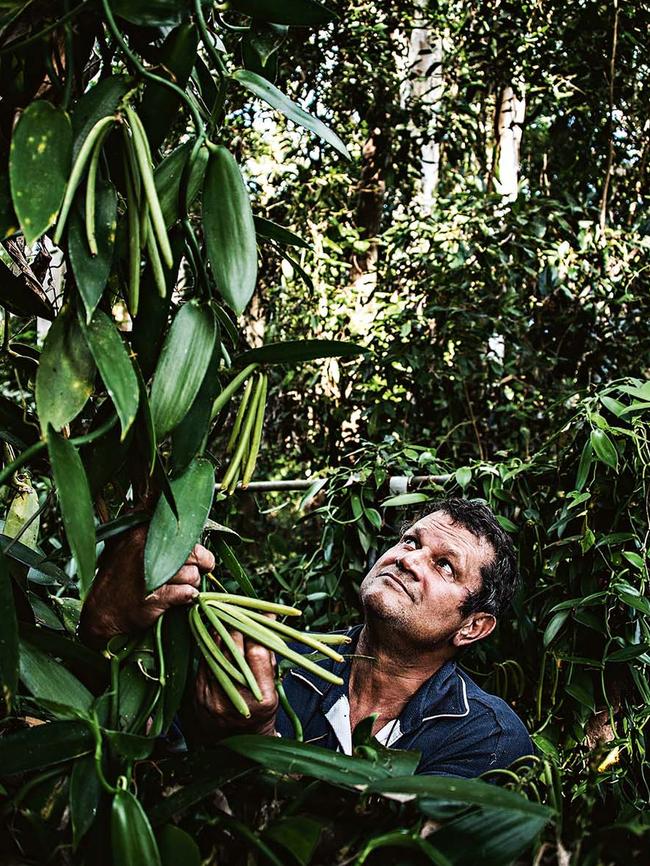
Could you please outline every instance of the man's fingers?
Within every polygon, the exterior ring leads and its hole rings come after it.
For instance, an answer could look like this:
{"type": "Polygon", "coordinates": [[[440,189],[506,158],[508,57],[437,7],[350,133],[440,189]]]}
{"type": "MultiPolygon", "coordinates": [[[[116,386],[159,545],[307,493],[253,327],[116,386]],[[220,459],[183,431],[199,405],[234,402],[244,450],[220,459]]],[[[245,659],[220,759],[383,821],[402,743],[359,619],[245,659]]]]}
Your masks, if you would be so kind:
{"type": "Polygon", "coordinates": [[[198,589],[200,587],[201,577],[199,569],[196,565],[186,564],[170,579],[169,584],[188,584],[198,589]]]}
{"type": "Polygon", "coordinates": [[[275,658],[273,653],[265,647],[251,641],[246,642],[245,656],[251,670],[259,686],[262,696],[263,703],[273,704],[277,699],[275,685],[275,658]]]}
{"type": "Polygon", "coordinates": [[[195,587],[186,584],[182,585],[166,584],[155,591],[145,598],[145,605],[153,607],[158,607],[164,610],[170,607],[189,604],[199,595],[198,591],[195,587]]]}
{"type": "Polygon", "coordinates": [[[196,544],[186,560],[186,565],[196,565],[201,572],[208,572],[213,570],[215,566],[215,558],[213,554],[203,546],[200,544],[196,544]]]}

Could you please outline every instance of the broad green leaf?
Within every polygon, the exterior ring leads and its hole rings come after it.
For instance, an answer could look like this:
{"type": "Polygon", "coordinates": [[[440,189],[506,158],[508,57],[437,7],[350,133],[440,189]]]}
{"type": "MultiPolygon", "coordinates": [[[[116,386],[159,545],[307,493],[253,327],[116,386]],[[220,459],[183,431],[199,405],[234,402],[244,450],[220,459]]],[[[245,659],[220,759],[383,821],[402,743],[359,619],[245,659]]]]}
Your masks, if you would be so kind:
{"type": "Polygon", "coordinates": [[[77,288],[85,306],[87,322],[89,322],[101,298],[109,277],[112,265],[117,221],[117,194],[112,184],[98,180],[96,186],[96,225],[97,255],[91,255],[88,245],[85,222],[79,208],[73,208],[68,225],[68,253],[77,288]]]}
{"type": "Polygon", "coordinates": [[[333,357],[351,357],[366,353],[368,349],[349,342],[333,340],[298,340],[273,343],[248,351],[236,356],[235,361],[239,366],[245,366],[255,362],[263,364],[274,363],[293,363],[333,357]]]}
{"type": "Polygon", "coordinates": [[[78,721],[55,721],[39,725],[0,737],[0,764],[3,776],[26,772],[39,771],[48,766],[68,761],[73,758],[89,753],[94,749],[94,738],[88,725],[78,721]]]}
{"type": "Polygon", "coordinates": [[[10,558],[30,568],[28,579],[33,579],[32,572],[40,576],[35,582],[45,583],[45,577],[49,578],[49,583],[59,583],[64,585],[70,582],[65,572],[54,564],[48,561],[44,554],[38,552],[3,534],[0,537],[0,549],[10,558]]]}
{"type": "Polygon", "coordinates": [[[553,815],[550,809],[519,794],[476,779],[469,779],[430,775],[413,775],[409,776],[385,778],[369,783],[367,793],[411,795],[419,797],[426,797],[504,809],[524,815],[534,815],[547,820],[553,815]]]}
{"type": "Polygon", "coordinates": [[[0,695],[7,711],[11,711],[18,684],[19,655],[18,629],[12,587],[12,583],[5,555],[0,553],[0,695]]]}
{"type": "Polygon", "coordinates": [[[318,843],[324,824],[312,818],[303,816],[287,816],[279,819],[264,831],[264,838],[269,839],[285,848],[297,859],[301,866],[305,866],[309,863],[318,843]]]}
{"type": "Polygon", "coordinates": [[[643,570],[645,563],[643,557],[637,553],[633,551],[623,551],[623,556],[633,565],[640,570],[643,570]]]}
{"type": "MultiPolygon", "coordinates": [[[[154,171],[154,179],[166,227],[170,228],[179,217],[179,194],[182,175],[194,142],[190,141],[179,146],[163,159],[154,171]]],[[[187,199],[188,207],[192,204],[203,186],[204,178],[209,156],[209,152],[207,146],[202,146],[199,152],[189,177],[187,199]]]]}
{"type": "MultiPolygon", "coordinates": [[[[170,32],[155,56],[156,63],[164,70],[165,77],[171,77],[175,84],[184,90],[195,62],[199,37],[199,31],[195,24],[190,22],[181,24],[170,32]]],[[[170,88],[149,81],[144,90],[139,110],[139,115],[145,129],[152,152],[157,150],[169,132],[170,120],[178,110],[180,99],[170,88]]]]}
{"type": "Polygon", "coordinates": [[[310,245],[293,232],[274,222],[260,216],[254,216],[254,223],[257,236],[267,239],[275,241],[281,244],[289,245],[309,249],[310,245]]]}
{"type": "Polygon", "coordinates": [[[617,417],[618,417],[626,410],[626,406],[620,401],[610,397],[601,395],[600,399],[604,406],[610,411],[617,417]]]}
{"type": "Polygon", "coordinates": [[[411,493],[406,493],[393,496],[381,503],[381,507],[400,507],[424,502],[431,498],[427,494],[420,492],[415,492],[411,493]]]}
{"type": "Polygon", "coordinates": [[[213,276],[220,293],[228,305],[239,315],[246,307],[255,289],[257,277],[257,248],[254,222],[248,193],[236,161],[230,152],[223,146],[218,146],[210,153],[203,190],[202,217],[205,241],[213,276]]]}
{"type": "Polygon", "coordinates": [[[87,479],[81,460],[75,446],[58,434],[50,427],[47,434],[47,440],[51,465],[67,538],[76,561],[79,577],[81,598],[84,598],[93,580],[95,568],[95,529],[93,515],[93,507],[87,479]]]}
{"type": "Polygon", "coordinates": [[[156,369],[151,390],[150,403],[156,435],[159,442],[182,421],[195,400],[204,378],[213,353],[217,331],[214,315],[210,307],[191,301],[180,308],[166,337],[156,369]]]}
{"type": "Polygon", "coordinates": [[[229,544],[219,535],[215,540],[215,546],[218,554],[221,559],[224,566],[231,576],[237,583],[246,596],[253,597],[258,597],[248,575],[236,556],[229,544]]]}
{"type": "Polygon", "coordinates": [[[518,527],[508,518],[502,515],[495,515],[497,521],[504,530],[509,533],[515,533],[518,531],[518,527]]]}
{"type": "Polygon", "coordinates": [[[600,429],[596,429],[591,431],[590,442],[594,452],[599,460],[614,469],[617,469],[618,463],[618,453],[615,445],[605,431],[600,429]]]}
{"type": "Polygon", "coordinates": [[[583,448],[581,455],[576,478],[575,487],[576,490],[581,491],[586,483],[593,460],[593,451],[590,440],[587,440],[583,448]]]}
{"type": "Polygon", "coordinates": [[[195,866],[201,866],[203,861],[199,847],[192,837],[187,832],[172,824],[168,824],[163,827],[158,834],[158,843],[162,866],[195,866]]]}
{"type": "Polygon", "coordinates": [[[185,473],[172,481],[171,486],[180,519],[176,520],[171,509],[164,496],[160,497],[148,531],[144,557],[145,586],[148,593],[153,591],[170,579],[184,563],[201,533],[208,517],[214,493],[214,469],[206,459],[196,458],[190,465],[185,473]]]}
{"type": "Polygon", "coordinates": [[[350,159],[350,154],[342,141],[333,131],[317,118],[311,115],[294,102],[266,79],[249,70],[239,69],[233,73],[232,77],[259,98],[263,100],[272,107],[280,111],[285,117],[299,125],[313,132],[324,141],[333,147],[347,159],[350,159]]]}
{"type": "Polygon", "coordinates": [[[94,755],[85,755],[74,761],[70,780],[69,797],[70,810],[73,833],[73,847],[76,848],[82,838],[92,825],[96,816],[102,791],[95,765],[94,755]]]}
{"type": "Polygon", "coordinates": [[[160,856],[152,828],[140,802],[129,790],[118,790],[114,796],[111,813],[111,845],[114,864],[121,866],[161,866],[160,856]]]}
{"type": "Polygon", "coordinates": [[[40,506],[38,496],[28,479],[21,479],[19,488],[11,503],[4,526],[3,534],[13,539],[20,534],[20,542],[26,547],[36,550],[40,525],[40,520],[37,516],[40,506]]]}
{"type": "Polygon", "coordinates": [[[606,659],[607,662],[626,662],[637,658],[642,655],[647,654],[650,650],[650,643],[645,642],[639,644],[629,645],[621,649],[615,651],[609,654],[606,659]]]}
{"type": "Polygon", "coordinates": [[[57,660],[53,658],[24,639],[20,640],[20,678],[26,688],[37,700],[42,699],[55,702],[66,707],[83,712],[88,712],[91,708],[94,698],[91,692],[57,660]]]}
{"type": "Polygon", "coordinates": [[[45,100],[38,100],[29,104],[20,117],[14,129],[10,149],[9,171],[13,204],[28,246],[34,243],[55,221],[64,195],[71,166],[72,148],[72,129],[69,116],[63,109],[55,107],[45,100]]]}
{"type": "Polygon", "coordinates": [[[220,341],[217,339],[211,360],[200,388],[195,399],[187,413],[172,433],[172,461],[174,475],[183,472],[195,456],[201,452],[205,438],[208,432],[214,401],[220,389],[218,373],[222,357],[220,341]]]}
{"type": "Polygon", "coordinates": [[[114,405],[121,423],[122,441],[136,417],[139,403],[139,393],[137,376],[124,343],[111,319],[102,310],[96,309],[90,324],[86,325],[81,318],[81,326],[91,352],[108,393],[114,405]]]}
{"type": "Polygon", "coordinates": [[[121,75],[112,75],[99,81],[84,94],[75,107],[72,114],[72,126],[74,138],[73,147],[73,161],[77,156],[79,151],[89,132],[99,120],[114,113],[128,90],[133,86],[133,82],[129,77],[121,75]]]}
{"type": "Polygon", "coordinates": [[[560,630],[569,616],[570,610],[562,610],[553,616],[545,630],[543,637],[543,643],[544,647],[549,646],[560,630]]]}
{"type": "Polygon", "coordinates": [[[113,12],[133,24],[152,27],[177,24],[190,13],[191,4],[186,0],[113,0],[111,5],[113,12]]]}
{"type": "Polygon", "coordinates": [[[464,490],[468,487],[471,482],[472,478],[472,470],[468,467],[461,467],[456,470],[455,475],[455,479],[457,484],[464,490]]]}
{"type": "Polygon", "coordinates": [[[174,718],[180,706],[186,685],[192,653],[193,644],[186,610],[179,608],[170,608],[164,615],[162,627],[162,645],[164,649],[166,668],[166,682],[162,697],[162,718],[160,730],[162,734],[166,733],[174,718]]]}
{"type": "MultiPolygon", "coordinates": [[[[437,831],[432,838],[437,849],[447,856],[455,866],[475,866],[479,863],[483,866],[509,866],[532,844],[549,819],[541,815],[523,815],[517,812],[503,809],[485,807],[454,818],[437,831]]],[[[434,811],[438,802],[421,800],[418,807],[426,815],[434,811]]]]}
{"type": "Polygon", "coordinates": [[[53,323],[45,340],[36,378],[35,396],[39,420],[44,433],[50,424],[57,431],[74,419],[85,405],[92,392],[95,374],[95,364],[82,333],[77,317],[66,306],[53,323]]]}
{"type": "Polygon", "coordinates": [[[336,14],[316,0],[273,0],[231,0],[231,8],[254,18],[279,24],[302,26],[315,26],[327,24],[336,19],[336,14]]]}
{"type": "Polygon", "coordinates": [[[0,240],[3,240],[15,234],[19,231],[18,219],[13,208],[9,178],[8,165],[5,158],[4,164],[0,172],[0,240]]]}
{"type": "Polygon", "coordinates": [[[373,781],[387,779],[389,773],[385,768],[362,759],[351,757],[320,747],[294,741],[289,741],[258,735],[237,735],[222,741],[223,745],[269,769],[288,774],[303,774],[336,785],[351,787],[368,784],[373,781]]]}
{"type": "Polygon", "coordinates": [[[106,739],[111,745],[114,752],[122,758],[128,761],[141,760],[145,759],[150,756],[155,744],[154,738],[120,731],[104,730],[104,735],[106,739]]]}

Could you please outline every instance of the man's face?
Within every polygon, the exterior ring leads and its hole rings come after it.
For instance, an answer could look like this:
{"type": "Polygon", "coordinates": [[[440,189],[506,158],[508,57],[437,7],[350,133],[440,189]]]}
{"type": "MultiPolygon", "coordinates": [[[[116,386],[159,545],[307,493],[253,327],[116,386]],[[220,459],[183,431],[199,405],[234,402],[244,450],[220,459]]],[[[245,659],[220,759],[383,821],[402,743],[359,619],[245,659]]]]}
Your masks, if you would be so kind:
{"type": "Polygon", "coordinates": [[[459,612],[468,592],[480,589],[482,582],[480,568],[494,557],[494,550],[488,541],[476,537],[464,527],[454,524],[451,517],[444,512],[436,512],[421,519],[406,531],[398,542],[380,557],[362,582],[360,594],[366,617],[381,621],[392,626],[401,637],[428,647],[446,644],[467,621],[459,612]]]}

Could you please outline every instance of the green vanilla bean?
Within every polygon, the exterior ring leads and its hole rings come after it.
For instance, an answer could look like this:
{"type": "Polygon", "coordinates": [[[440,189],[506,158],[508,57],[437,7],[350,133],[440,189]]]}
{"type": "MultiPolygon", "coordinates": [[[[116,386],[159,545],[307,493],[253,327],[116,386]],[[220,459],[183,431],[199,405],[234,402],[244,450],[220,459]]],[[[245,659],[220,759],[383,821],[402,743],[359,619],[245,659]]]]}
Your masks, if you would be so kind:
{"type": "Polygon", "coordinates": [[[199,596],[198,601],[204,600],[209,603],[215,602],[222,602],[226,604],[231,604],[240,607],[275,613],[279,615],[288,616],[301,616],[301,611],[296,608],[247,596],[218,592],[202,592],[199,596]]]}
{"type": "Polygon", "coordinates": [[[232,431],[226,447],[226,453],[231,453],[233,450],[237,441],[248,404],[253,388],[253,379],[248,379],[239,408],[235,418],[232,431]]]}
{"type": "Polygon", "coordinates": [[[191,629],[200,650],[208,666],[235,708],[246,718],[250,718],[250,710],[229,677],[217,663],[203,645],[194,624],[191,614],[189,620],[191,629]]]}
{"type": "Polygon", "coordinates": [[[151,216],[151,221],[162,257],[169,269],[173,266],[173,256],[155,184],[151,163],[150,153],[145,133],[140,120],[135,112],[130,106],[126,106],[125,110],[133,136],[133,143],[151,216]]]}
{"type": "Polygon", "coordinates": [[[308,633],[322,644],[337,645],[343,645],[352,643],[352,638],[346,635],[340,634],[333,634],[310,632],[308,633]]]}
{"type": "Polygon", "coordinates": [[[219,664],[229,676],[241,685],[247,684],[241,672],[235,668],[221,651],[212,638],[206,628],[201,618],[198,606],[194,606],[190,613],[191,618],[205,648],[212,656],[217,664],[219,664]]]}
{"type": "Polygon", "coordinates": [[[145,226],[146,232],[146,246],[154,280],[160,297],[165,297],[167,292],[166,282],[162,264],[155,238],[152,228],[148,208],[146,211],[146,222],[145,226]]]}
{"type": "Polygon", "coordinates": [[[225,622],[248,636],[258,643],[283,656],[297,665],[331,683],[340,685],[344,682],[340,677],[323,668],[304,656],[290,649],[282,639],[268,628],[260,625],[247,617],[242,611],[237,611],[237,616],[233,615],[221,605],[216,605],[220,618],[225,622]]]}
{"type": "MultiPolygon", "coordinates": [[[[272,620],[262,614],[252,611],[246,611],[246,616],[265,625],[269,628],[296,641],[300,642],[338,662],[342,662],[344,658],[342,655],[316,639],[308,633],[302,632],[281,622],[272,620]]],[[[224,605],[232,613],[231,606],[224,605]]]]}
{"type": "Polygon", "coordinates": [[[225,646],[229,650],[234,661],[238,666],[242,673],[250,690],[258,701],[262,701],[262,694],[258,684],[246,660],[244,655],[232,638],[230,634],[221,621],[218,616],[207,604],[199,602],[201,609],[221,638],[225,646]]]}
{"type": "Polygon", "coordinates": [[[249,365],[243,370],[223,389],[214,402],[211,413],[211,420],[213,420],[222,409],[229,401],[241,386],[250,376],[258,366],[257,362],[249,365]]]}
{"type": "Polygon", "coordinates": [[[53,239],[54,243],[58,245],[62,235],[76,191],[81,181],[86,164],[99,137],[104,129],[116,121],[113,115],[102,118],[93,126],[80,149],[70,174],[53,239]]]}
{"type": "Polygon", "coordinates": [[[242,428],[237,447],[233,456],[229,467],[221,483],[221,489],[227,489],[231,493],[234,489],[233,478],[241,466],[246,450],[249,445],[253,424],[255,420],[257,403],[261,395],[261,376],[255,388],[253,395],[249,403],[249,407],[242,428]]]}
{"type": "Polygon", "coordinates": [[[127,212],[129,240],[129,262],[127,298],[130,313],[133,318],[137,315],[139,304],[140,282],[140,267],[141,251],[140,224],[138,216],[138,204],[128,159],[124,152],[124,169],[126,188],[127,212]]]}
{"type": "Polygon", "coordinates": [[[246,488],[252,477],[256,464],[262,437],[263,427],[266,405],[268,381],[266,375],[262,373],[261,378],[260,393],[257,399],[255,419],[253,430],[253,434],[250,443],[250,450],[245,462],[245,465],[242,476],[242,487],[246,488]]]}
{"type": "Polygon", "coordinates": [[[294,739],[298,742],[303,742],[304,738],[302,724],[295,711],[291,705],[286,695],[281,678],[279,675],[275,680],[275,684],[279,699],[281,705],[292,725],[294,730],[294,739]]]}
{"type": "Polygon", "coordinates": [[[99,160],[104,140],[111,128],[107,127],[100,132],[93,149],[88,172],[86,188],[85,207],[85,216],[87,240],[91,255],[96,256],[98,252],[96,237],[96,183],[99,160]]]}

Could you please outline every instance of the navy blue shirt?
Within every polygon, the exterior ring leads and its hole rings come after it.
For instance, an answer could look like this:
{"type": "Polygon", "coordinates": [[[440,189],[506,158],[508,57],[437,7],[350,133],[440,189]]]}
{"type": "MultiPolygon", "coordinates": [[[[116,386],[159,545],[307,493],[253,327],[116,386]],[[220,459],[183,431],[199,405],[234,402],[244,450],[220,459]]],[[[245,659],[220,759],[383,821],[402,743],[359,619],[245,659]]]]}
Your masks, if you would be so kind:
{"type": "MultiPolygon", "coordinates": [[[[378,740],[390,748],[419,751],[422,755],[416,772],[423,774],[449,775],[472,778],[497,768],[507,768],[516,758],[535,753],[529,735],[521,720],[505,701],[484,691],[453,661],[448,661],[418,689],[397,718],[389,723],[376,735],[378,740]]],[[[341,664],[329,659],[318,661],[319,665],[339,675],[344,681],[342,685],[334,685],[301,668],[292,669],[284,678],[283,683],[288,700],[303,725],[304,742],[351,753],[348,694],[351,660],[347,657],[341,664]]],[[[285,712],[279,709],[276,727],[281,737],[294,738],[293,727],[285,712]]],[[[344,653],[352,655],[362,626],[354,626],[346,632],[354,641],[344,648],[344,653]]],[[[305,655],[310,652],[303,644],[296,644],[291,647],[305,655]]]]}

